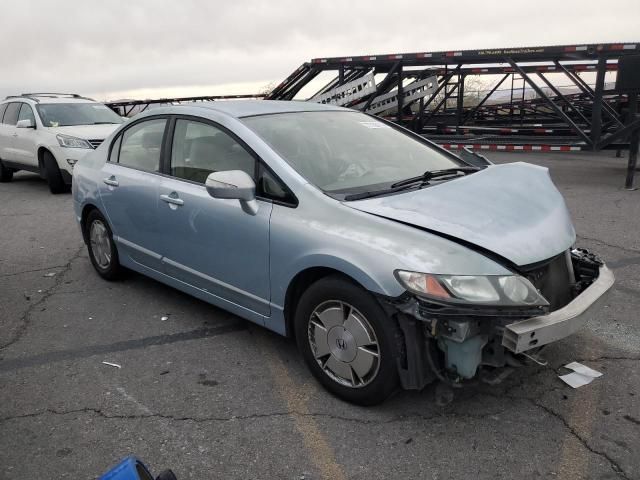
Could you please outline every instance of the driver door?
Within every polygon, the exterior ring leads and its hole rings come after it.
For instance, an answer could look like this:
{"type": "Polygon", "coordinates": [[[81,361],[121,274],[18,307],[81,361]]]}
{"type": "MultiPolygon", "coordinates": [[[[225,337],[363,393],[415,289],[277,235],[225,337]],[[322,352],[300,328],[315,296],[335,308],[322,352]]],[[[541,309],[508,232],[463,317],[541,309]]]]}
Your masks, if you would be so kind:
{"type": "Polygon", "coordinates": [[[26,103],[22,103],[18,117],[18,122],[22,120],[30,120],[34,128],[15,128],[14,139],[13,144],[16,158],[19,163],[23,165],[34,167],[38,167],[37,150],[37,136],[35,116],[31,106],[26,103]]]}
{"type": "Polygon", "coordinates": [[[0,126],[0,158],[6,162],[14,162],[18,163],[18,156],[15,147],[15,138],[17,137],[16,126],[21,105],[22,102],[12,102],[6,105],[4,113],[2,123],[0,126]]]}
{"type": "Polygon", "coordinates": [[[255,215],[245,212],[238,200],[211,198],[204,185],[207,177],[213,171],[243,170],[255,179],[257,159],[237,138],[218,125],[185,118],[178,118],[175,123],[168,168],[169,176],[162,177],[158,188],[160,201],[158,207],[165,273],[176,279],[209,294],[213,303],[232,310],[238,307],[265,316],[270,316],[269,249],[269,228],[272,205],[269,201],[258,200],[259,207],[255,215]]]}

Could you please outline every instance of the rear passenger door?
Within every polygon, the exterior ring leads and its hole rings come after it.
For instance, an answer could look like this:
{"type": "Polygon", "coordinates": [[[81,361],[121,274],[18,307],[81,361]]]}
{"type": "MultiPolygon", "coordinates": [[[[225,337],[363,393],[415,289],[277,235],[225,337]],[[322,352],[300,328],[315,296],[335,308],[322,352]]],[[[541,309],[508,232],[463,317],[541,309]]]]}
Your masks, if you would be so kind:
{"type": "Polygon", "coordinates": [[[257,156],[238,138],[219,125],[189,118],[177,118],[172,136],[167,143],[171,152],[165,176],[160,180],[159,192],[160,196],[159,216],[163,240],[163,261],[166,274],[217,297],[213,301],[226,308],[241,307],[264,316],[270,315],[269,254],[269,226],[272,204],[268,201],[258,200],[259,206],[256,216],[246,213],[237,200],[211,198],[204,185],[208,175],[213,171],[242,170],[255,179],[258,162],[257,156]]]}
{"type": "Polygon", "coordinates": [[[109,159],[102,168],[101,175],[100,195],[117,244],[121,262],[126,266],[140,266],[161,272],[161,229],[158,219],[160,168],[167,117],[153,117],[132,123],[114,139],[110,147],[109,159]]]}

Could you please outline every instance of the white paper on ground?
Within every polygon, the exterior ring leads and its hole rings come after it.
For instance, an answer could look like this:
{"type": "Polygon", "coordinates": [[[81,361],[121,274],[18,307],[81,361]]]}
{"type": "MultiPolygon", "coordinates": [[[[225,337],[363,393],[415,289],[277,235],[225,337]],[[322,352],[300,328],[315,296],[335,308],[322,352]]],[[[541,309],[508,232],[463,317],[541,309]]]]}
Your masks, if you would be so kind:
{"type": "Polygon", "coordinates": [[[592,377],[586,376],[579,373],[574,372],[568,374],[559,376],[559,378],[569,385],[574,389],[588,384],[592,382],[594,378],[592,377]]]}
{"type": "Polygon", "coordinates": [[[603,375],[603,374],[577,362],[572,362],[569,364],[565,365],[565,368],[572,370],[577,373],[585,376],[593,378],[597,378],[603,375]]]}
{"type": "Polygon", "coordinates": [[[577,362],[572,362],[563,367],[574,371],[575,372],[560,376],[558,377],[573,388],[577,388],[591,383],[593,379],[602,376],[602,373],[594,370],[577,362]]]}

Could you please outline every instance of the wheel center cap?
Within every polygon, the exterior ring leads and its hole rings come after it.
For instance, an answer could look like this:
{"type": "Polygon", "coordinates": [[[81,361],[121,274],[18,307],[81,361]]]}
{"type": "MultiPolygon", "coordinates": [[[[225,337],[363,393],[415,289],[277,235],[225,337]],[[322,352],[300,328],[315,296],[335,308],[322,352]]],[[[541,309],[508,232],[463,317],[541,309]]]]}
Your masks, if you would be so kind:
{"type": "Polygon", "coordinates": [[[339,360],[345,362],[350,362],[354,360],[357,352],[357,348],[355,340],[352,334],[342,326],[334,326],[328,333],[327,339],[329,348],[332,354],[339,360]]]}

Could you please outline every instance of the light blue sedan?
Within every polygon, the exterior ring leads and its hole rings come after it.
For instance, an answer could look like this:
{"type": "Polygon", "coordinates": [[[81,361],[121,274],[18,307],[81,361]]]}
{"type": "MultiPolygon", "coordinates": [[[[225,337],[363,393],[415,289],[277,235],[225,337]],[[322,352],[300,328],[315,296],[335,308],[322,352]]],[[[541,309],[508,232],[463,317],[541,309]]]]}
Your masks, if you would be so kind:
{"type": "Polygon", "coordinates": [[[302,102],[242,101],[189,104],[151,110],[123,125],[73,169],[73,196],[76,215],[95,270],[105,279],[114,280],[125,266],[279,333],[294,337],[310,370],[328,390],[349,401],[365,405],[381,402],[399,388],[420,389],[435,379],[458,386],[475,377],[491,380],[506,366],[521,364],[525,356],[534,358],[541,347],[572,334],[594,315],[613,282],[613,275],[595,255],[574,247],[575,233],[564,202],[544,168],[522,163],[475,166],[394,124],[348,109],[302,102]]]}

